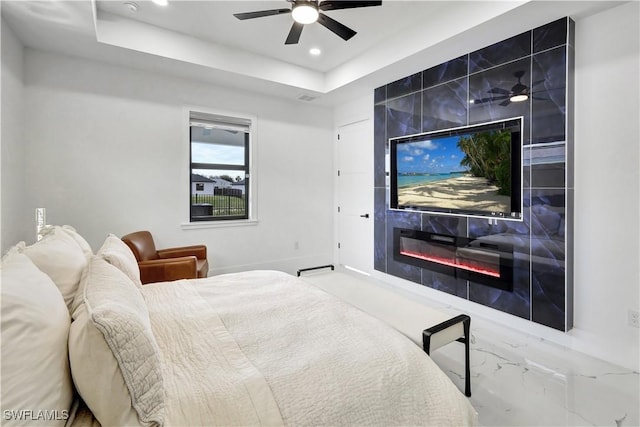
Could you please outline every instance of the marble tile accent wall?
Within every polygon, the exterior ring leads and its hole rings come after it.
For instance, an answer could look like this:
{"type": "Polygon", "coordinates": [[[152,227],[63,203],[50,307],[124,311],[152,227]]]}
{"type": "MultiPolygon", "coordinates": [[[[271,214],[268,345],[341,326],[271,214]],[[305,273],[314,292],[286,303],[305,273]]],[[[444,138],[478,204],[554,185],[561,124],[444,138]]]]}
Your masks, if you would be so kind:
{"type": "Polygon", "coordinates": [[[572,259],[573,137],[573,92],[574,23],[569,17],[558,20],[409,76],[376,89],[374,95],[374,104],[375,269],[426,286],[563,331],[571,329],[573,284],[568,261],[572,259]],[[389,209],[387,164],[389,138],[509,118],[524,116],[523,157],[523,221],[496,220],[492,223],[485,219],[393,210],[389,209]],[[509,242],[514,246],[514,287],[512,293],[397,262],[393,258],[393,227],[400,227],[475,238],[488,237],[509,242]],[[517,103],[509,102],[502,93],[519,82],[531,88],[530,99],[517,103]]]}

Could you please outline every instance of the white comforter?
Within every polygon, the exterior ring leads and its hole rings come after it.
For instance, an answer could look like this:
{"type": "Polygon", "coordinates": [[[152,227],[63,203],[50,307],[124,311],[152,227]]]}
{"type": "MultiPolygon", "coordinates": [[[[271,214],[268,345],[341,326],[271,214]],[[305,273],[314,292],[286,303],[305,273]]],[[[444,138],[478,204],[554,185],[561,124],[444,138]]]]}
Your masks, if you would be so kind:
{"type": "Polygon", "coordinates": [[[160,348],[167,398],[167,424],[176,426],[197,425],[419,425],[458,426],[475,424],[476,413],[467,400],[436,365],[412,342],[376,319],[293,276],[273,271],[255,271],[194,280],[152,284],[143,287],[143,294],[149,309],[152,328],[160,348]]]}

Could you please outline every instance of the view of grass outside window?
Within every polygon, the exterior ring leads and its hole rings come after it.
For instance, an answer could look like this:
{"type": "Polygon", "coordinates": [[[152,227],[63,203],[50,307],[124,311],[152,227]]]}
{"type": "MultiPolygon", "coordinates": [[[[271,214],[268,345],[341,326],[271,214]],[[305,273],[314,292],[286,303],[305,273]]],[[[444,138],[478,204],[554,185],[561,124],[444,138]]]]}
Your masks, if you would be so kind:
{"type": "Polygon", "coordinates": [[[190,218],[191,222],[202,221],[249,219],[249,175],[250,122],[245,119],[217,116],[192,112],[190,116],[190,218]]]}

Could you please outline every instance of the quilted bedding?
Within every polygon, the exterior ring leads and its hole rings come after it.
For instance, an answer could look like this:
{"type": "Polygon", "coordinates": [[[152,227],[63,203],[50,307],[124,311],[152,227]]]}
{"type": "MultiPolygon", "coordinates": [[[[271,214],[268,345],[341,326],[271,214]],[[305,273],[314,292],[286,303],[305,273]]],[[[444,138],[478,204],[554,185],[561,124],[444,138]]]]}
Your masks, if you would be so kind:
{"type": "Polygon", "coordinates": [[[476,424],[476,414],[469,402],[438,367],[412,342],[376,319],[295,277],[275,271],[254,271],[243,273],[222,275],[204,279],[160,283],[143,286],[143,295],[148,307],[152,329],[158,343],[166,393],[166,425],[418,425],[459,426],[476,424]]]}

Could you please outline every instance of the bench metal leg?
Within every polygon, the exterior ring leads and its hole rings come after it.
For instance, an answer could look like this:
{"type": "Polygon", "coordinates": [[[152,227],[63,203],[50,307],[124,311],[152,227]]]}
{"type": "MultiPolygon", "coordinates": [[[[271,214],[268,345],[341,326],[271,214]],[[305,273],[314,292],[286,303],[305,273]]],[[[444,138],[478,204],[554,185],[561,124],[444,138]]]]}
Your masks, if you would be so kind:
{"type": "Polygon", "coordinates": [[[456,340],[456,341],[464,343],[465,347],[465,395],[470,398],[471,394],[470,367],[470,317],[467,315],[459,315],[432,327],[428,328],[423,331],[423,349],[428,356],[430,353],[430,348],[431,336],[436,333],[444,330],[458,323],[462,323],[463,325],[464,336],[456,340]]]}
{"type": "Polygon", "coordinates": [[[465,395],[470,398],[471,395],[471,389],[470,366],[470,317],[467,317],[463,322],[464,335],[465,355],[465,395]]]}
{"type": "Polygon", "coordinates": [[[329,265],[325,265],[307,268],[300,269],[297,271],[297,275],[298,277],[300,276],[302,272],[311,271],[320,269],[329,268],[333,271],[335,269],[334,265],[330,264],[329,265]]]}

